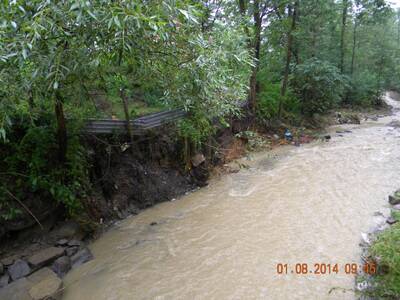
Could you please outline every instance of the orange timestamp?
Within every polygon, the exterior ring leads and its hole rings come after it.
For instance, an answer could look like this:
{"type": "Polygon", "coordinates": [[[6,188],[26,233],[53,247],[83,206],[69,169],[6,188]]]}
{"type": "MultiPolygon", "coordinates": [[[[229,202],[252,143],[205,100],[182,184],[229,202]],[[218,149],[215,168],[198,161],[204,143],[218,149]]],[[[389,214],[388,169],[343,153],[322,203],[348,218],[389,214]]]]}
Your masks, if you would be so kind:
{"type": "Polygon", "coordinates": [[[363,264],[351,263],[340,264],[338,263],[295,263],[296,264],[278,263],[276,266],[276,273],[280,275],[292,274],[299,275],[319,275],[342,274],[353,275],[362,274],[362,273],[371,275],[376,274],[377,270],[376,264],[372,262],[367,262],[363,264]]]}

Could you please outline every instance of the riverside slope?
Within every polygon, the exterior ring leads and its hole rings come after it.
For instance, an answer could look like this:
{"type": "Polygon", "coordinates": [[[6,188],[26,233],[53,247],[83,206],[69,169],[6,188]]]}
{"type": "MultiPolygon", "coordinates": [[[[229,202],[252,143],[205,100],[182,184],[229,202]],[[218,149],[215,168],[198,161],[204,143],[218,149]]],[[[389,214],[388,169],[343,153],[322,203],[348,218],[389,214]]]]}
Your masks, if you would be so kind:
{"type": "Polygon", "coordinates": [[[385,210],[388,195],[399,186],[400,158],[400,130],[385,125],[394,120],[400,120],[399,104],[387,95],[386,101],[394,107],[394,115],[358,125],[349,125],[340,127],[353,132],[339,135],[335,133],[336,128],[332,128],[332,138],[330,142],[319,142],[297,148],[293,148],[271,166],[271,153],[260,154],[248,170],[226,176],[213,182],[209,186],[175,201],[162,203],[120,223],[90,246],[96,259],[70,272],[65,279],[64,300],[91,299],[328,299],[354,299],[354,277],[345,273],[321,275],[278,275],[275,268],[278,263],[294,264],[299,263],[337,263],[341,265],[348,263],[359,263],[361,234],[374,227],[372,216],[375,212],[385,210]]]}

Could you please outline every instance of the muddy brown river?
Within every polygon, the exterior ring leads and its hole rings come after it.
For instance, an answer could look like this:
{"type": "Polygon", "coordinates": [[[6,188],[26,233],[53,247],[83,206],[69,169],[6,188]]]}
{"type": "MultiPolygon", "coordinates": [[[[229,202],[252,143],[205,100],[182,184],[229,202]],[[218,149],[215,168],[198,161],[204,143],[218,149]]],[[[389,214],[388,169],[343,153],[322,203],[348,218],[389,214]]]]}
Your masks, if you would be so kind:
{"type": "MultiPolygon", "coordinates": [[[[285,148],[274,152],[254,154],[251,160],[242,160],[251,166],[238,173],[224,176],[211,182],[209,186],[174,201],[160,204],[118,224],[89,246],[96,259],[68,273],[66,280],[63,300],[164,299],[354,299],[354,275],[346,274],[343,268],[347,263],[360,263],[360,243],[362,235],[375,226],[374,212],[387,212],[387,195],[400,186],[400,130],[386,126],[390,121],[400,119],[400,113],[395,110],[394,115],[356,125],[347,125],[340,128],[353,131],[340,137],[332,127],[332,139],[328,142],[316,142],[306,146],[285,148]],[[338,264],[338,273],[319,275],[312,273],[315,263],[338,264]],[[307,274],[296,274],[295,269],[297,263],[307,263],[310,270],[307,274]],[[288,264],[288,274],[277,274],[277,264],[288,264]],[[152,221],[158,224],[151,226],[152,221]]],[[[387,101],[396,108],[400,105],[387,96],[387,101]]]]}

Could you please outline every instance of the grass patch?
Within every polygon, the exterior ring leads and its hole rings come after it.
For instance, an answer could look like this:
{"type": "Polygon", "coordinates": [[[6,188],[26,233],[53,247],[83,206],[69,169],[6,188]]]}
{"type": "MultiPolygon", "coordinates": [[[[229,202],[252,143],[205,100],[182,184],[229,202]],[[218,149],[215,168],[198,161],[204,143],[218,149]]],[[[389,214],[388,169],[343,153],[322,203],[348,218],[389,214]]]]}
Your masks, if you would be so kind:
{"type": "MultiPolygon", "coordinates": [[[[374,276],[373,281],[376,286],[373,291],[373,296],[382,299],[400,299],[400,223],[396,223],[379,235],[371,247],[369,252],[372,257],[376,258],[378,265],[378,273],[374,276]]],[[[400,221],[400,212],[392,212],[392,217],[400,221]]]]}

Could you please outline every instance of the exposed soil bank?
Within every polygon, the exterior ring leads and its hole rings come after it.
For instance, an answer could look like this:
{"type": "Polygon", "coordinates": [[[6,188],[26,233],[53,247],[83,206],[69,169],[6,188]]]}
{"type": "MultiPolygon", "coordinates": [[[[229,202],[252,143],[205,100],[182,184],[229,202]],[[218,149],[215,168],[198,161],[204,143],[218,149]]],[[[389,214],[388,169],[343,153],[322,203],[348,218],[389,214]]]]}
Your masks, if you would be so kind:
{"type": "MultiPolygon", "coordinates": [[[[87,232],[95,230],[98,235],[115,220],[121,219],[160,202],[172,200],[200,186],[205,185],[208,177],[208,171],[214,169],[216,173],[237,172],[244,166],[239,163],[234,165],[227,163],[242,156],[249,150],[267,150],[283,144],[294,144],[298,146],[302,143],[307,143],[316,138],[320,138],[329,141],[330,136],[322,133],[321,129],[290,128],[292,140],[284,138],[285,125],[278,126],[274,129],[258,127],[256,131],[249,120],[234,121],[229,129],[220,129],[203,149],[192,149],[189,158],[190,164],[183,163],[185,155],[182,151],[184,147],[183,142],[174,136],[165,132],[147,136],[131,148],[121,140],[91,137],[86,141],[92,167],[90,174],[93,192],[84,204],[87,212],[87,219],[81,220],[80,226],[73,222],[63,220],[63,213],[55,214],[53,218],[43,219],[44,230],[35,227],[22,231],[17,231],[8,235],[8,242],[1,243],[0,252],[0,259],[3,263],[0,267],[0,277],[9,279],[3,279],[4,285],[8,285],[12,278],[16,284],[19,277],[10,278],[11,266],[22,264],[29,267],[21,279],[47,266],[59,275],[60,259],[64,261],[63,272],[76,265],[76,261],[84,262],[92,256],[87,251],[84,241],[91,237],[87,232]],[[32,254],[43,252],[53,254],[44,258],[46,262],[37,266],[32,264],[32,254]],[[61,250],[48,250],[51,246],[61,250]]],[[[326,119],[325,125],[341,123],[358,123],[362,117],[347,113],[334,113],[326,119]]],[[[384,113],[380,111],[363,115],[375,118],[384,113]]],[[[29,289],[34,287],[28,284],[29,289]]]]}

